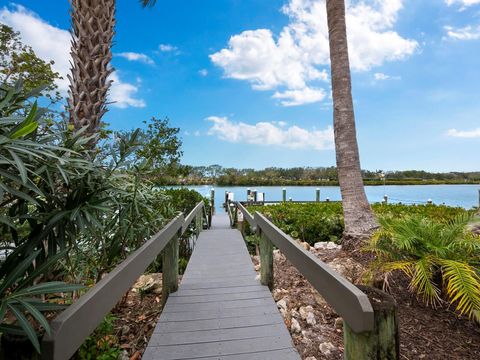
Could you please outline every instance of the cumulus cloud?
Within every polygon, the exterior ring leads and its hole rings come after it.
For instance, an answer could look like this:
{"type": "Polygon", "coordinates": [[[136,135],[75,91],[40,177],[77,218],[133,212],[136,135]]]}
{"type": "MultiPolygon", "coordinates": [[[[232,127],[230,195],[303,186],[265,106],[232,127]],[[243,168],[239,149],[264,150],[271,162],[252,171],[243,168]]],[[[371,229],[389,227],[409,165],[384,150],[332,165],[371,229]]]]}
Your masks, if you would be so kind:
{"type": "Polygon", "coordinates": [[[324,130],[310,129],[306,129],[296,126],[286,127],[284,123],[281,125],[274,122],[259,122],[253,125],[240,122],[234,122],[225,117],[210,116],[206,119],[213,124],[208,131],[209,135],[215,136],[222,140],[234,143],[239,143],[252,144],[266,146],[270,145],[289,148],[290,149],[312,149],[319,150],[332,149],[334,146],[334,133],[331,126],[324,130]]]}
{"type": "Polygon", "coordinates": [[[445,26],[444,28],[446,33],[446,37],[444,38],[448,38],[456,40],[476,40],[480,39],[480,25],[476,26],[469,25],[461,28],[455,28],[451,26],[445,26]]]}
{"type": "Polygon", "coordinates": [[[276,99],[280,99],[280,104],[284,106],[294,106],[311,103],[318,102],[322,100],[326,97],[326,93],[324,89],[319,89],[307,87],[299,90],[287,90],[283,92],[276,92],[272,97],[276,99]]]}
{"type": "Polygon", "coordinates": [[[123,53],[119,53],[115,54],[115,55],[126,59],[130,61],[135,61],[142,62],[153,66],[154,62],[148,55],[140,53],[130,52],[121,52],[123,53]]]}
{"type": "MultiPolygon", "coordinates": [[[[312,102],[312,95],[319,82],[329,80],[325,67],[329,65],[329,47],[325,0],[291,0],[281,10],[289,19],[289,24],[283,28],[278,36],[268,29],[247,30],[230,38],[228,47],[210,55],[212,62],[223,69],[226,77],[236,79],[249,81],[255,90],[277,90],[273,98],[284,98],[283,105],[289,106],[312,102]],[[303,103],[298,95],[302,92],[311,96],[305,96],[303,103]],[[309,92],[305,89],[314,90],[309,92]]],[[[393,29],[404,0],[362,0],[348,3],[346,19],[347,25],[351,66],[354,71],[367,71],[388,61],[402,60],[413,54],[418,47],[418,43],[414,40],[404,38],[393,29]]],[[[314,101],[319,101],[323,99],[318,90],[314,101]]]]}
{"type": "Polygon", "coordinates": [[[379,81],[392,80],[400,80],[400,76],[395,76],[389,75],[382,73],[375,73],[374,76],[375,80],[379,81]]]}
{"type": "Polygon", "coordinates": [[[206,69],[200,69],[202,70],[198,70],[200,71],[198,72],[200,76],[205,77],[208,75],[208,70],[206,69]]]}
{"type": "MultiPolygon", "coordinates": [[[[57,82],[60,91],[66,96],[69,84],[67,79],[67,75],[70,71],[70,42],[71,36],[69,31],[53,26],[41,18],[35,13],[24,7],[19,5],[12,5],[14,6],[0,8],[0,22],[4,23],[20,33],[23,42],[32,47],[37,55],[41,58],[48,61],[52,60],[56,63],[52,66],[63,78],[57,82]]],[[[109,101],[115,102],[111,105],[123,108],[130,106],[137,107],[141,107],[145,106],[145,101],[131,97],[138,91],[138,86],[121,81],[117,73],[114,72],[111,76],[113,83],[111,89],[109,101]]]]}
{"type": "Polygon", "coordinates": [[[448,130],[447,133],[448,136],[460,138],[480,138],[480,128],[465,131],[459,130],[453,128],[448,130]]]}

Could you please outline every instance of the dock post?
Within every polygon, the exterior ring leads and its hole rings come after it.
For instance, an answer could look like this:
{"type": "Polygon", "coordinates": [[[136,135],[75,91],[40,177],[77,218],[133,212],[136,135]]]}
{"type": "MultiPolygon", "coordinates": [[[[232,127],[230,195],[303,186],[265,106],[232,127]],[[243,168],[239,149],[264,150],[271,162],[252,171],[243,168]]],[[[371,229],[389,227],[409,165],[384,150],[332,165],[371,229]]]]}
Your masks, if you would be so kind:
{"type": "Polygon", "coordinates": [[[213,188],[211,188],[210,196],[211,206],[211,213],[214,214],[215,212],[215,189],[213,188]]]}
{"type": "Polygon", "coordinates": [[[388,204],[388,196],[386,195],[384,195],[383,199],[384,197],[384,203],[387,204],[388,204]]]}
{"type": "Polygon", "coordinates": [[[264,232],[259,229],[260,241],[259,239],[260,261],[260,276],[261,284],[268,286],[271,291],[273,288],[273,245],[264,232]]]}
{"type": "MultiPolygon", "coordinates": [[[[286,202],[286,188],[283,188],[282,191],[282,196],[283,202],[286,202]]],[[[480,190],[479,191],[480,193],[480,190]]]]}
{"type": "Polygon", "coordinates": [[[178,290],[179,258],[179,243],[180,231],[171,239],[162,252],[162,307],[166,304],[169,294],[178,290]]]}
{"type": "Polygon", "coordinates": [[[316,190],[316,202],[320,202],[320,190],[318,187],[316,190]]]}
{"type": "Polygon", "coordinates": [[[256,204],[257,200],[257,190],[253,190],[253,200],[256,204]]]}
{"type": "Polygon", "coordinates": [[[427,204],[432,205],[430,204],[434,204],[433,203],[432,199],[428,199],[427,202],[427,204]]]}
{"type": "Polygon", "coordinates": [[[251,189],[249,188],[247,188],[247,197],[246,199],[248,203],[250,200],[251,193],[251,189]]]}

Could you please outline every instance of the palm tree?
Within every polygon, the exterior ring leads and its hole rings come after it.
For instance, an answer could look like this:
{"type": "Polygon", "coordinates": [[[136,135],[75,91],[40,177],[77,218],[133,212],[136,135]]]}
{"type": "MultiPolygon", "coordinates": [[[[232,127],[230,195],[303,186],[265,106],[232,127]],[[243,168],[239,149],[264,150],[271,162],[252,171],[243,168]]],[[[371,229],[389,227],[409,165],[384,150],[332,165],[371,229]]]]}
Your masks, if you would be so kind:
{"type": "Polygon", "coordinates": [[[345,0],[327,0],[326,2],[329,38],[334,114],[334,126],[336,157],[339,183],[342,197],[345,226],[344,239],[347,245],[358,247],[359,239],[371,234],[374,229],[378,227],[377,221],[367,200],[363,184],[356,133],[354,112],[351,88],[351,77],[350,73],[345,15],[345,0]]]}
{"type": "MultiPolygon", "coordinates": [[[[108,77],[114,70],[111,64],[113,39],[115,32],[115,16],[116,0],[71,0],[72,33],[71,52],[72,60],[71,75],[68,76],[70,83],[68,106],[71,123],[77,130],[87,126],[87,135],[97,134],[100,128],[103,115],[107,112],[107,95],[112,82],[108,77]]],[[[144,7],[155,5],[156,0],[141,0],[140,4],[144,7]]]]}

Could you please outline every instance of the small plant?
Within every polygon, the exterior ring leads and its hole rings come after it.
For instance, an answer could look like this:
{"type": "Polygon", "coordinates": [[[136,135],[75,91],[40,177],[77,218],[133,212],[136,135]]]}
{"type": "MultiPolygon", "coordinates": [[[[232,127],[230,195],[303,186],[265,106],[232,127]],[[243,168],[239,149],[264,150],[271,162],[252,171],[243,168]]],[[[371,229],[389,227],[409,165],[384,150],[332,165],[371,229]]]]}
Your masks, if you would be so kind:
{"type": "Polygon", "coordinates": [[[116,319],[113,315],[108,315],[91,336],[87,338],[81,347],[78,351],[76,358],[80,360],[116,360],[120,357],[121,350],[118,344],[117,338],[115,335],[114,323],[116,319]]]}
{"type": "Polygon", "coordinates": [[[387,285],[389,274],[395,271],[402,271],[410,280],[409,290],[416,293],[425,302],[435,307],[446,300],[461,314],[480,321],[480,237],[468,231],[466,226],[470,220],[471,216],[461,215],[448,222],[441,222],[416,215],[401,218],[388,217],[380,219],[381,229],[373,237],[365,249],[374,252],[377,256],[377,260],[370,266],[385,273],[387,285]]]}

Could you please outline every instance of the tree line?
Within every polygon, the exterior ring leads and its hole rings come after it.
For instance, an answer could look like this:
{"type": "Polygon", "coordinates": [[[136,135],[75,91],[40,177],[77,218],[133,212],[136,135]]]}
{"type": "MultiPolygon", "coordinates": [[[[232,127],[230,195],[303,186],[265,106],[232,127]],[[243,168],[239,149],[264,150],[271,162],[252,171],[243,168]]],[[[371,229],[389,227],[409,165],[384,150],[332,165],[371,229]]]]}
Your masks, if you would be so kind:
{"type": "MultiPolygon", "coordinates": [[[[163,177],[156,180],[156,182],[165,185],[183,185],[215,184],[221,186],[236,186],[301,185],[338,185],[338,177],[337,168],[333,166],[327,167],[294,167],[290,168],[270,167],[262,169],[245,168],[241,169],[225,167],[219,165],[199,166],[184,166],[177,167],[174,174],[167,178],[163,177]]],[[[365,184],[374,185],[393,184],[429,184],[444,183],[449,184],[480,183],[480,172],[429,172],[422,170],[387,171],[379,170],[361,170],[362,178],[365,184]]]]}

